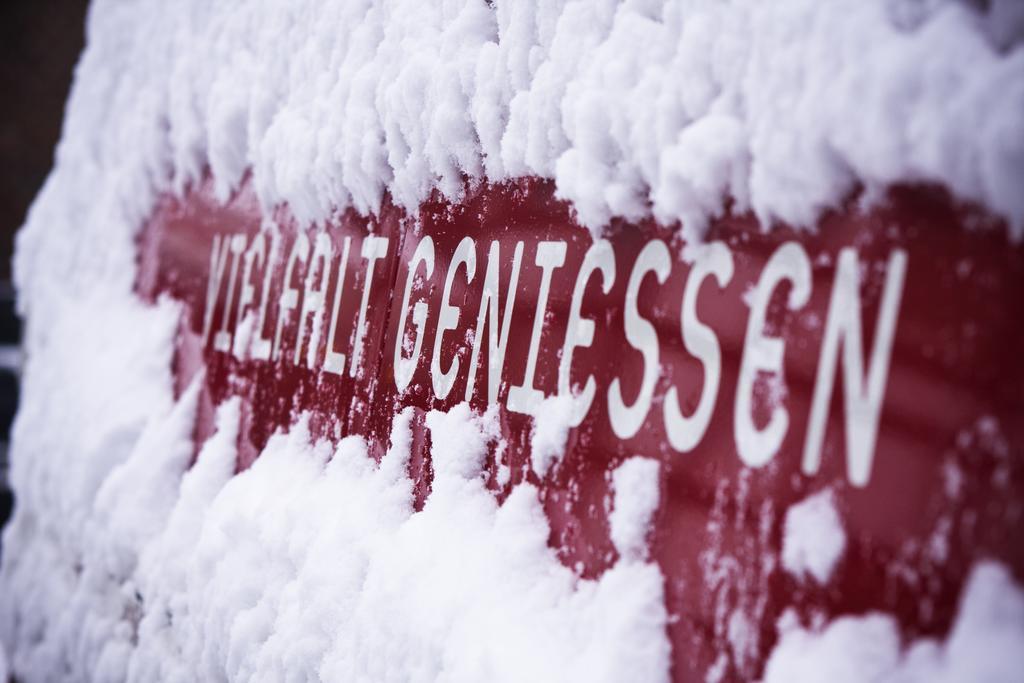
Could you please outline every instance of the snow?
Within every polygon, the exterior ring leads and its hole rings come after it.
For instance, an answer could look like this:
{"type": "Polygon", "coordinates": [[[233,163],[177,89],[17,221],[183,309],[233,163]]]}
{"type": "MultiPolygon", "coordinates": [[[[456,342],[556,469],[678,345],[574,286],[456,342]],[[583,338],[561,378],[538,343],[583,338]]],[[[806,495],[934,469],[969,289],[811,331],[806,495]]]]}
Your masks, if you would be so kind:
{"type": "MultiPolygon", "coordinates": [[[[761,2],[568,0],[557,2],[256,0],[249,2],[94,1],[55,165],[18,238],[14,270],[26,326],[22,404],[14,427],[10,475],[17,499],[0,569],[0,638],[21,680],[75,681],[316,680],[667,680],[669,661],[662,574],[646,557],[646,536],[659,503],[657,463],[632,458],[615,471],[611,534],[621,559],[597,579],[583,579],[557,561],[536,488],[522,483],[499,505],[480,477],[485,447],[495,439],[494,415],[474,415],[464,406],[427,416],[433,439],[434,487],[418,513],[404,466],[409,454],[409,413],[396,417],[390,451],[378,466],[358,434],[332,444],[311,441],[303,423],[273,437],[249,471],[232,476],[240,405],[229,401],[217,408],[217,430],[189,467],[195,385],[175,401],[170,367],[180,310],[169,300],[146,306],[135,297],[136,235],[161,192],[180,192],[208,172],[224,198],[249,174],[265,212],[284,202],[301,223],[321,221],[348,207],[372,213],[388,190],[399,205],[413,209],[434,189],[457,199],[466,180],[500,180],[531,174],[551,178],[586,226],[598,231],[614,216],[682,220],[690,238],[727,206],[807,227],[861,184],[874,197],[890,182],[936,181],[1006,217],[1017,237],[1024,231],[1024,116],[1024,60],[1018,11],[1002,0],[985,15],[968,3],[871,0],[761,2]]],[[[977,652],[977,666],[1019,665],[1019,591],[996,567],[976,572],[957,628],[945,646],[923,644],[906,659],[956,673],[977,652]]],[[[845,628],[877,646],[882,666],[896,660],[890,620],[839,621],[823,633],[787,630],[767,674],[794,668],[793,643],[828,649],[845,628]]],[[[538,474],[558,462],[561,430],[539,424],[538,474]]],[[[799,565],[818,577],[821,565],[803,549],[799,565]]]]}
{"type": "Polygon", "coordinates": [[[651,527],[653,516],[660,502],[659,479],[659,464],[656,460],[640,457],[632,457],[617,467],[612,474],[612,479],[615,496],[614,507],[609,517],[611,537],[619,556],[627,560],[638,560],[646,557],[647,550],[646,537],[651,527]]]}
{"type": "Polygon", "coordinates": [[[534,417],[530,446],[530,455],[532,468],[539,477],[544,477],[552,467],[558,464],[564,455],[574,409],[574,396],[554,394],[544,399],[536,411],[534,417]]]}
{"type": "MultiPolygon", "coordinates": [[[[473,415],[466,404],[428,415],[435,478],[422,512],[413,511],[413,486],[405,471],[411,442],[411,408],[396,417],[389,451],[377,466],[360,437],[347,437],[335,448],[323,441],[311,443],[305,422],[273,438],[252,468],[233,477],[240,403],[233,399],[218,408],[217,429],[189,470],[187,445],[196,397],[194,387],[145,428],[132,454],[107,477],[86,520],[84,544],[54,547],[38,542],[18,549],[28,552],[78,550],[83,573],[76,581],[67,576],[31,601],[5,592],[4,640],[11,646],[17,671],[34,681],[74,679],[146,681],[237,680],[505,680],[667,680],[669,649],[661,572],[642,559],[644,511],[653,510],[644,481],[657,466],[624,466],[616,480],[617,537],[627,538],[623,560],[596,580],[582,580],[560,563],[547,543],[549,531],[536,488],[523,483],[499,506],[480,472],[496,429],[496,414],[473,415]],[[66,612],[37,601],[55,588],[65,590],[66,612]],[[25,630],[21,622],[39,609],[38,623],[25,630]]],[[[57,566],[53,558],[21,554],[5,565],[4,586],[39,590],[38,572],[57,566]]]]}
{"type": "Polygon", "coordinates": [[[1005,568],[995,563],[982,562],[976,565],[964,589],[959,612],[948,639],[943,644],[931,639],[918,639],[902,651],[899,631],[895,618],[881,614],[839,618],[821,629],[807,630],[800,626],[792,612],[785,615],[780,624],[781,638],[769,659],[763,683],[808,683],[826,680],[836,683],[871,681],[878,683],[951,683],[965,681],[1017,681],[1024,666],[1024,651],[1019,646],[1024,640],[1024,594],[1005,568]]]}
{"type": "Polygon", "coordinates": [[[782,564],[785,570],[796,578],[811,577],[820,584],[827,583],[846,546],[846,537],[831,489],[824,489],[793,505],[787,510],[784,522],[782,564]]]}
{"type": "Polygon", "coordinates": [[[168,302],[150,308],[132,298],[114,297],[101,287],[67,300],[46,328],[29,318],[26,333],[26,357],[20,408],[13,427],[10,477],[16,498],[13,518],[3,532],[3,564],[0,568],[0,632],[14,671],[21,679],[38,680],[50,667],[63,667],[71,648],[78,648],[82,658],[67,676],[82,678],[99,664],[99,653],[121,642],[134,599],[128,578],[141,541],[149,536],[163,512],[175,503],[178,472],[172,467],[179,458],[188,434],[165,430],[165,422],[191,426],[185,415],[190,408],[191,393],[172,411],[171,357],[179,310],[168,302]],[[151,457],[155,472],[138,483],[150,489],[144,492],[126,474],[151,457]],[[111,492],[111,479],[129,489],[124,502],[136,507],[120,507],[111,492]]]}

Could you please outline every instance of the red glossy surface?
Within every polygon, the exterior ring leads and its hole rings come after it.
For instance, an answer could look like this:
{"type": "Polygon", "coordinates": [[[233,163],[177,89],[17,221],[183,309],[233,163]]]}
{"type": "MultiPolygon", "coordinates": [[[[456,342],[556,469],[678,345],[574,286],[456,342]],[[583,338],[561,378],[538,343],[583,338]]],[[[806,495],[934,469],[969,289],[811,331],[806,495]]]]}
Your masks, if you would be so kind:
{"type": "MultiPolygon", "coordinates": [[[[385,449],[392,416],[403,407],[447,408],[463,399],[491,240],[500,242],[500,308],[504,311],[516,241],[525,244],[498,402],[511,479],[500,487],[492,456],[489,483],[499,498],[525,478],[539,484],[552,527],[551,545],[585,576],[597,576],[616,559],[608,534],[609,472],[625,458],[639,453],[662,462],[662,501],[650,539],[651,553],[665,575],[675,680],[700,680],[720,651],[730,653],[728,679],[745,680],[758,675],[775,638],[775,621],[786,608],[795,607],[802,618],[879,610],[896,613],[907,636],[944,633],[954,615],[959,589],[974,559],[999,557],[1024,579],[1024,298],[1024,251],[979,212],[955,206],[940,189],[896,188],[884,205],[863,213],[854,207],[826,216],[814,234],[780,228],[765,234],[751,215],[720,218],[708,236],[729,246],[736,271],[724,289],[709,277],[698,292],[697,314],[716,334],[722,350],[721,380],[708,430],[692,453],[674,451],[666,437],[661,405],[668,387],[678,386],[685,413],[696,407],[705,381],[702,365],[685,350],[680,333],[680,308],[688,272],[676,231],[649,222],[612,225],[606,236],[613,244],[617,278],[606,295],[596,274],[584,291],[582,315],[597,322],[593,347],[576,349],[571,372],[574,385],[593,373],[598,393],[582,425],[571,432],[563,462],[542,481],[529,468],[530,417],[504,409],[509,387],[524,378],[542,269],[534,263],[538,241],[566,241],[565,265],[554,269],[536,366],[536,388],[556,393],[559,360],[578,268],[592,240],[546,181],[526,181],[471,189],[460,204],[429,201],[415,219],[387,204],[375,219],[344,213],[327,225],[336,261],[346,237],[351,238],[335,347],[351,357],[367,263],[360,253],[367,234],[389,238],[387,256],[374,265],[361,367],[356,377],[326,373],[320,367],[338,274],[332,264],[323,332],[313,369],[292,363],[302,299],[282,331],[282,358],[275,362],[237,358],[203,343],[202,334],[214,235],[244,234],[249,240],[260,230],[261,211],[247,188],[222,207],[206,186],[161,203],[140,240],[139,294],[151,299],[164,292],[186,304],[175,367],[180,389],[205,366],[197,443],[210,433],[214,405],[234,394],[244,397],[241,468],[248,466],[274,429],[286,429],[308,410],[317,435],[367,435],[376,454],[385,449]],[[861,264],[861,296],[865,354],[870,352],[890,255],[905,249],[907,264],[870,480],[863,488],[847,481],[842,369],[837,372],[820,471],[808,477],[800,466],[839,249],[854,246],[861,264]],[[772,294],[766,331],[784,340],[784,391],[773,399],[788,411],[789,425],[780,448],[764,468],[747,468],[737,454],[733,409],[750,310],[746,302],[772,253],[790,239],[799,243],[812,264],[812,289],[807,304],[793,312],[785,306],[790,284],[782,283],[772,294]],[[656,328],[661,366],[653,404],[636,436],[617,438],[608,421],[606,391],[617,376],[629,401],[639,389],[645,361],[624,335],[623,310],[627,282],[638,252],[653,238],[669,245],[672,272],[662,284],[651,274],[641,282],[637,307],[656,328]],[[782,524],[787,506],[822,488],[833,487],[847,533],[847,549],[827,587],[794,580],[780,568],[782,524]],[[409,301],[429,304],[421,354],[407,392],[396,391],[393,358],[410,260],[424,235],[434,239],[436,261],[430,278],[421,267],[409,301]],[[439,309],[452,254],[466,235],[476,239],[476,277],[468,284],[464,267],[454,278],[450,303],[461,308],[460,319],[441,344],[442,367],[460,358],[458,377],[446,400],[436,399],[429,372],[439,309]],[[745,642],[727,637],[734,613],[748,621],[752,635],[745,642]]],[[[283,209],[276,216],[284,248],[272,273],[266,333],[273,336],[288,254],[298,230],[283,209]]],[[[430,492],[429,437],[420,420],[411,470],[421,499],[430,492]]],[[[754,390],[754,423],[763,428],[773,404],[768,385],[760,380],[754,390]]],[[[472,404],[483,410],[487,386],[485,342],[472,404]]],[[[222,328],[228,281],[218,291],[211,326],[222,328]]],[[[242,270],[239,266],[226,328],[233,331],[242,270]]],[[[293,283],[303,290],[305,268],[295,269],[293,283]]],[[[261,300],[262,271],[255,269],[256,300],[261,300]]],[[[403,334],[414,333],[411,315],[403,334]]]]}

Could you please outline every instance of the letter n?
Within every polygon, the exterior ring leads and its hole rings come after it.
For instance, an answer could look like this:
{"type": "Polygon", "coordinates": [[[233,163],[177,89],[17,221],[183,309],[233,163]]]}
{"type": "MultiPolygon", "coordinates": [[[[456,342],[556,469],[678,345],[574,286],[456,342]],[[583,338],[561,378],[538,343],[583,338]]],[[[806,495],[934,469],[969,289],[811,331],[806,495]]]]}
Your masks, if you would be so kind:
{"type": "Polygon", "coordinates": [[[840,344],[843,350],[842,360],[845,407],[845,427],[848,477],[853,486],[864,487],[870,479],[882,402],[884,395],[907,262],[906,252],[901,249],[894,250],[889,260],[868,369],[865,376],[861,316],[859,265],[855,248],[844,248],[840,252],[818,367],[803,456],[802,470],[809,475],[816,473],[820,466],[829,406],[833,391],[840,344]]]}

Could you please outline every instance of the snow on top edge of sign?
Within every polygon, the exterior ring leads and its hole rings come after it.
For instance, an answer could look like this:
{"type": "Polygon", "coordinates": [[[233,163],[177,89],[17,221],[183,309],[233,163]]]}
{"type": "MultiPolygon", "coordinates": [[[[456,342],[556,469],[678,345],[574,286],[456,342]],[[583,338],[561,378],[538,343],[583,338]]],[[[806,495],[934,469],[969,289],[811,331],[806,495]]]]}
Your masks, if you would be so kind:
{"type": "Polygon", "coordinates": [[[29,215],[14,266],[23,309],[50,275],[92,281],[99,270],[129,287],[135,269],[132,239],[162,193],[180,191],[211,173],[219,196],[226,199],[248,174],[264,210],[285,203],[301,225],[321,221],[348,207],[372,214],[387,192],[399,206],[414,211],[435,189],[456,200],[468,181],[538,176],[553,179],[559,196],[571,203],[581,223],[598,232],[614,216],[682,222],[683,235],[692,241],[727,207],[753,211],[767,230],[777,221],[810,228],[823,210],[837,206],[859,188],[870,202],[894,182],[933,182],[1006,218],[1013,237],[1024,233],[1024,115],[1024,9],[1012,0],[988,3],[986,12],[964,2],[898,0],[753,2],[612,0],[539,3],[469,0],[442,3],[302,0],[229,3],[98,0],[89,13],[86,48],[78,65],[54,172],[29,215]],[[45,244],[59,232],[66,241],[106,244],[105,253],[70,256],[71,245],[45,244]]]}
{"type": "Polygon", "coordinates": [[[80,66],[81,86],[72,116],[101,140],[98,163],[129,164],[163,190],[168,181],[179,190],[209,169],[223,198],[250,170],[263,205],[288,204],[301,223],[322,220],[341,207],[374,212],[387,190],[403,208],[414,209],[435,189],[457,199],[465,177],[495,181],[527,175],[554,178],[560,196],[571,201],[582,223],[597,230],[615,215],[633,219],[652,213],[663,222],[680,221],[692,237],[731,200],[739,210],[752,209],[766,226],[776,220],[810,227],[823,209],[836,206],[861,184],[871,193],[897,181],[937,182],[1007,218],[1016,236],[1024,229],[1024,195],[1017,190],[1024,166],[1024,29],[1014,31],[1012,2],[992,2],[986,14],[962,2],[855,1],[723,2],[578,1],[542,3],[467,0],[445,3],[300,0],[288,3],[98,2],[90,17],[89,44],[80,66]]]}

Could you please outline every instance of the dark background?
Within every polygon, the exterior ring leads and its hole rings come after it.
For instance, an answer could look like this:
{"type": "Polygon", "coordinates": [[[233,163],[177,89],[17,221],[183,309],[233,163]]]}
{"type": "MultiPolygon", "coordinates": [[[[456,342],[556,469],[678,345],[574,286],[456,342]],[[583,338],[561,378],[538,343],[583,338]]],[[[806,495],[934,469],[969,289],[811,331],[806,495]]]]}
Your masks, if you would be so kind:
{"type": "Polygon", "coordinates": [[[54,148],[59,136],[64,108],[75,64],[84,44],[84,22],[87,3],[83,0],[0,0],[0,281],[9,282],[14,233],[24,221],[28,208],[52,167],[54,148]]]}
{"type": "MultiPolygon", "coordinates": [[[[15,233],[24,222],[28,209],[52,167],[55,147],[60,134],[64,110],[75,64],[84,44],[84,27],[87,4],[86,0],[0,0],[0,347],[12,347],[20,343],[20,322],[15,314],[14,291],[11,285],[11,261],[15,233]]],[[[7,485],[7,453],[10,427],[17,407],[21,362],[5,360],[0,369],[0,526],[7,522],[13,509],[14,498],[7,485]]]]}

